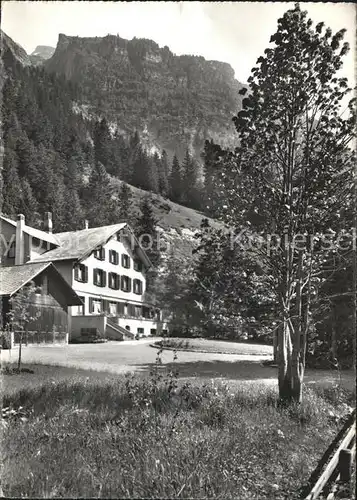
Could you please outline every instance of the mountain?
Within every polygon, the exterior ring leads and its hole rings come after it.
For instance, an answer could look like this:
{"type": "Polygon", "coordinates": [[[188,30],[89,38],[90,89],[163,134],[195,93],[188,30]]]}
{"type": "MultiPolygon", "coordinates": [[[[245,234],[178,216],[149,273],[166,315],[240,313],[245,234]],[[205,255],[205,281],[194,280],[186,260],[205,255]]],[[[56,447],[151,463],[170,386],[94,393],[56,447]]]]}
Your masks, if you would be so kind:
{"type": "Polygon", "coordinates": [[[30,58],[31,61],[33,65],[41,64],[52,56],[55,51],[55,48],[48,46],[42,45],[38,45],[35,50],[31,53],[30,58]]]}
{"type": "Polygon", "coordinates": [[[8,36],[1,30],[0,32],[1,46],[1,58],[5,65],[9,66],[13,63],[17,62],[24,66],[30,66],[31,62],[30,58],[24,49],[20,45],[16,43],[8,36]]]}
{"type": "Polygon", "coordinates": [[[76,103],[76,107],[94,116],[103,116],[117,129],[122,133],[128,135],[138,129],[141,139],[150,151],[166,149],[171,157],[175,151],[181,159],[187,147],[196,158],[200,158],[205,139],[212,139],[225,146],[233,147],[236,143],[236,135],[231,118],[241,107],[241,99],[238,92],[242,85],[234,77],[234,71],[229,64],[216,61],[207,61],[203,57],[186,55],[178,56],[174,55],[167,46],[162,48],[152,40],[134,38],[131,42],[118,36],[109,35],[105,37],[81,38],[60,34],[55,52],[44,64],[47,71],[63,75],[69,80],[78,84],[81,91],[81,103],[76,103]]]}

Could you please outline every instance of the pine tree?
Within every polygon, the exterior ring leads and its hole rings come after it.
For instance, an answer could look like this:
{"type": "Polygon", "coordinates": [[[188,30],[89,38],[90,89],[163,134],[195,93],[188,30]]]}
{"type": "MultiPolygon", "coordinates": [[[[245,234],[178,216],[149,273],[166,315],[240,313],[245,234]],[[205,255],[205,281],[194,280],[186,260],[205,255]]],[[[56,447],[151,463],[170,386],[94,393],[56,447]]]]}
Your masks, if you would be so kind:
{"type": "Polygon", "coordinates": [[[197,182],[198,171],[198,167],[187,149],[183,163],[182,168],[182,190],[181,201],[191,207],[196,207],[198,201],[197,182]]]}
{"type": "Polygon", "coordinates": [[[26,223],[29,225],[35,225],[38,214],[38,204],[34,196],[33,191],[28,181],[24,178],[20,180],[21,190],[21,197],[19,209],[19,213],[22,213],[25,217],[26,223]]]}
{"type": "Polygon", "coordinates": [[[66,216],[64,225],[66,231],[71,231],[81,229],[84,227],[84,215],[83,211],[77,191],[68,187],[67,187],[65,191],[64,197],[67,214],[70,214],[70,217],[66,216]]]}
{"type": "Polygon", "coordinates": [[[132,216],[132,193],[129,186],[123,182],[120,187],[118,195],[119,196],[118,203],[119,217],[119,221],[126,222],[130,223],[132,216]]]}
{"type": "Polygon", "coordinates": [[[21,195],[20,180],[17,168],[17,158],[13,150],[5,151],[5,154],[3,168],[3,203],[2,212],[12,218],[16,218],[21,205],[21,195]]]}
{"type": "Polygon", "coordinates": [[[94,143],[95,161],[103,164],[107,171],[111,173],[111,136],[107,121],[104,117],[100,122],[96,121],[94,128],[94,135],[93,139],[94,143]]]}
{"type": "Polygon", "coordinates": [[[143,246],[151,261],[155,270],[159,264],[160,260],[160,241],[159,234],[156,229],[157,221],[154,215],[152,205],[151,199],[149,196],[145,196],[140,203],[140,215],[137,220],[135,228],[137,235],[141,241],[143,246]]]}
{"type": "Polygon", "coordinates": [[[182,179],[181,168],[178,159],[176,155],[174,155],[173,160],[171,173],[169,178],[170,196],[171,201],[180,202],[181,198],[182,188],[182,179]]]}
{"type": "Polygon", "coordinates": [[[158,192],[164,196],[168,196],[169,192],[169,182],[168,161],[167,154],[164,149],[160,158],[156,152],[154,156],[154,160],[157,166],[158,172],[158,192]]]}
{"type": "Polygon", "coordinates": [[[113,199],[113,190],[110,181],[110,179],[103,165],[98,162],[92,169],[89,179],[88,185],[85,190],[85,210],[88,221],[92,227],[96,227],[106,225],[117,222],[119,218],[118,209],[116,204],[113,199]]]}

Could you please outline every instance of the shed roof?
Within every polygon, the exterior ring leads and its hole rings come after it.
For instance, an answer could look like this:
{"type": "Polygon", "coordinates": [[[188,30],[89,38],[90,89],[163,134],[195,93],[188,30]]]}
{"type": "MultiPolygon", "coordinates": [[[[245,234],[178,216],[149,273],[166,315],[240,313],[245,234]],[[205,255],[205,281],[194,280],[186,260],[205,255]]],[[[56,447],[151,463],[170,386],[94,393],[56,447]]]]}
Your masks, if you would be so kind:
{"type": "Polygon", "coordinates": [[[82,301],[76,293],[50,261],[46,263],[30,263],[19,265],[4,267],[0,267],[0,296],[12,296],[23,287],[45,271],[54,279],[58,281],[64,289],[66,298],[67,305],[82,305],[82,301]]]}

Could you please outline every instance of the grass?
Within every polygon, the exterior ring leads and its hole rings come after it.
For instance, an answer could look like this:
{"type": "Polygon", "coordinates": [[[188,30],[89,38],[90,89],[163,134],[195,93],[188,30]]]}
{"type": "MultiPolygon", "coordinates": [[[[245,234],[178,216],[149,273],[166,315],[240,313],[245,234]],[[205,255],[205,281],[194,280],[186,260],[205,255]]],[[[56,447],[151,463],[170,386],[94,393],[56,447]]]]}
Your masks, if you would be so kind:
{"type": "Polygon", "coordinates": [[[232,342],[212,339],[196,338],[185,339],[181,338],[166,338],[156,342],[153,344],[158,347],[164,347],[165,349],[180,350],[195,352],[210,353],[244,355],[272,355],[272,346],[252,344],[237,342],[232,342]]]}
{"type": "Polygon", "coordinates": [[[297,490],[304,482],[339,428],[339,417],[348,411],[346,404],[352,401],[348,393],[335,390],[305,390],[303,407],[283,410],[276,406],[276,392],[265,386],[238,387],[234,391],[228,385],[178,382],[174,374],[155,370],[148,378],[97,373],[97,379],[77,370],[60,380],[46,379],[50,371],[35,385],[36,375],[21,374],[8,377],[33,377],[33,386],[6,392],[3,399],[4,415],[1,447],[3,452],[2,489],[5,496],[45,498],[58,497],[155,498],[230,498],[251,499],[294,498],[297,490]]]}

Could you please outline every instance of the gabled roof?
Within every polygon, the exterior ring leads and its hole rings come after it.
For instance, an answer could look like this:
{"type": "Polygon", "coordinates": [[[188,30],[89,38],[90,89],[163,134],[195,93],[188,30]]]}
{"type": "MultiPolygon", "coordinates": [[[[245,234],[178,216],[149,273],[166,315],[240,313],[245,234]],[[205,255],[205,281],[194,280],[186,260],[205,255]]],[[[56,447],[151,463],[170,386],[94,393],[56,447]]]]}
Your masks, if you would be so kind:
{"type": "Polygon", "coordinates": [[[92,253],[94,249],[106,243],[114,235],[125,228],[130,234],[135,246],[135,250],[148,267],[152,265],[146,254],[135,237],[131,228],[125,223],[120,223],[112,225],[74,231],[60,233],[56,233],[55,236],[60,246],[56,249],[50,250],[33,259],[31,262],[45,262],[65,260],[76,260],[80,261],[86,258],[92,253]]]}
{"type": "Polygon", "coordinates": [[[0,296],[12,296],[24,286],[45,271],[60,282],[61,285],[65,292],[67,305],[82,305],[82,301],[76,293],[59,272],[54,265],[49,262],[45,263],[31,263],[20,265],[4,267],[0,267],[0,296]]]}
{"type": "MultiPolygon", "coordinates": [[[[39,239],[53,244],[57,246],[60,244],[55,235],[44,231],[33,228],[25,224],[23,230],[25,233],[31,236],[39,239]]],[[[8,223],[16,228],[17,223],[16,222],[2,215],[0,215],[0,219],[8,223]]]]}

